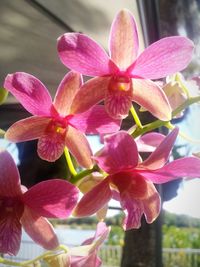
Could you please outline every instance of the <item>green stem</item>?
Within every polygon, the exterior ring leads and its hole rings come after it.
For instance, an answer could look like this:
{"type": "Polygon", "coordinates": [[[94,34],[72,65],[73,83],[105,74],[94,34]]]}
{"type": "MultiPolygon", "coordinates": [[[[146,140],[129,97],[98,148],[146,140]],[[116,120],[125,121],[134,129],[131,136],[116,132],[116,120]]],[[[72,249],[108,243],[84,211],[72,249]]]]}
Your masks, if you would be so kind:
{"type": "Polygon", "coordinates": [[[74,177],[75,175],[76,177],[77,173],[72,162],[71,157],[67,148],[66,146],[64,149],[64,152],[66,159],[70,172],[74,177]]]}
{"type": "Polygon", "coordinates": [[[1,129],[0,130],[0,138],[3,138],[5,134],[5,131],[1,129]]]}
{"type": "Polygon", "coordinates": [[[139,118],[136,112],[134,107],[132,106],[130,109],[130,111],[134,119],[137,126],[142,129],[143,127],[139,118]]]}
{"type": "Polygon", "coordinates": [[[72,184],[75,184],[80,180],[90,174],[94,172],[99,171],[99,167],[97,165],[93,165],[95,166],[91,169],[87,169],[80,172],[76,175],[71,178],[70,181],[72,184]]]}
{"type": "MultiPolygon", "coordinates": [[[[135,138],[141,135],[146,133],[163,126],[168,126],[166,125],[170,122],[166,121],[157,120],[155,121],[145,125],[143,125],[143,128],[137,127],[135,131],[132,134],[133,137],[135,138]]],[[[196,96],[198,97],[191,97],[188,99],[182,104],[172,112],[172,118],[178,114],[189,106],[200,101],[200,96],[196,96]]]]}

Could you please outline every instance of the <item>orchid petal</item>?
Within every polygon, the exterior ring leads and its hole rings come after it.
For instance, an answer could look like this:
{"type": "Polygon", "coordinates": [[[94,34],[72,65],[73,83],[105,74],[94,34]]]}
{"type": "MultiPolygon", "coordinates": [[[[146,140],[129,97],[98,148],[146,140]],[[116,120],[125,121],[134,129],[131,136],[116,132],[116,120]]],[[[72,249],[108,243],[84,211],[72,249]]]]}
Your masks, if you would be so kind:
{"type": "Polygon", "coordinates": [[[66,65],[68,68],[89,76],[101,76],[110,74],[114,67],[116,68],[115,64],[110,60],[104,49],[100,46],[92,39],[83,34],[77,33],[67,33],[63,35],[58,39],[58,46],[57,46],[60,59],[64,65],[66,65]]]}
{"type": "Polygon", "coordinates": [[[98,106],[95,106],[89,110],[83,113],[75,115],[70,120],[69,122],[77,129],[85,133],[90,134],[103,134],[110,133],[118,131],[120,127],[121,121],[116,119],[112,119],[107,113],[105,110],[104,106],[100,105],[96,105],[98,106]]]}
{"type": "Polygon", "coordinates": [[[160,144],[150,156],[143,162],[137,167],[141,168],[155,170],[164,166],[164,165],[168,160],[172,149],[177,137],[179,130],[178,128],[175,128],[160,144]]]}
{"type": "Polygon", "coordinates": [[[191,60],[194,47],[194,45],[192,41],[184,37],[179,36],[170,37],[164,38],[154,43],[144,50],[133,64],[129,67],[128,71],[132,77],[142,77],[148,79],[157,79],[165,77],[168,75],[175,73],[182,70],[187,67],[187,66],[191,60]]]}
{"type": "Polygon", "coordinates": [[[65,145],[65,135],[66,131],[65,131],[62,133],[56,133],[52,131],[46,134],[39,138],[37,150],[39,157],[47,161],[52,162],[53,162],[60,158],[63,153],[65,145]]]}
{"type": "Polygon", "coordinates": [[[4,87],[15,96],[18,101],[23,105],[25,109],[34,115],[46,116],[50,115],[51,108],[52,104],[52,100],[50,95],[48,91],[44,85],[38,79],[31,75],[23,72],[15,72],[17,73],[7,75],[7,76],[4,83],[4,87]]]}
{"type": "Polygon", "coordinates": [[[75,186],[68,182],[63,180],[57,179],[52,179],[54,180],[49,180],[41,182],[32,187],[26,192],[24,193],[23,198],[24,203],[30,208],[39,214],[46,217],[51,218],[64,218],[68,217],[71,213],[77,202],[78,198],[78,190],[75,186]]]}
{"type": "Polygon", "coordinates": [[[138,151],[143,152],[153,152],[156,148],[162,142],[165,137],[165,135],[159,133],[153,132],[152,133],[148,133],[141,136],[137,139],[135,140],[138,148],[138,151]]]}
{"type": "Polygon", "coordinates": [[[115,90],[117,91],[111,90],[107,90],[104,103],[105,104],[105,108],[108,113],[112,118],[119,119],[123,119],[127,117],[130,109],[132,105],[132,99],[133,97],[132,90],[127,91],[115,90]]]}
{"type": "Polygon", "coordinates": [[[27,207],[26,207],[24,211],[24,213],[21,219],[21,222],[24,229],[27,233],[33,240],[35,242],[43,247],[48,250],[55,249],[59,244],[57,237],[54,231],[52,226],[48,221],[46,218],[42,217],[27,207]]]}
{"type": "Polygon", "coordinates": [[[12,197],[19,196],[22,194],[20,182],[20,178],[18,170],[14,161],[10,154],[6,151],[2,150],[0,152],[0,196],[2,197],[6,196],[7,197],[12,197]]]}
{"type": "Polygon", "coordinates": [[[92,156],[92,152],[89,144],[84,134],[82,133],[78,130],[73,127],[69,126],[66,135],[65,144],[69,150],[75,158],[80,165],[86,168],[90,168],[93,166],[93,162],[91,158],[92,156]]]}
{"type": "Polygon", "coordinates": [[[82,86],[75,97],[71,107],[71,112],[69,112],[73,114],[76,113],[81,113],[86,111],[101,101],[105,98],[106,91],[108,88],[109,83],[111,78],[109,77],[98,77],[89,80],[82,86]]]}
{"type": "Polygon", "coordinates": [[[124,9],[118,13],[114,20],[111,28],[110,37],[110,52],[112,60],[122,69],[126,69],[135,59],[137,57],[139,45],[137,29],[136,23],[133,17],[129,11],[124,9]]]}
{"type": "Polygon", "coordinates": [[[75,95],[79,89],[82,83],[82,79],[80,74],[75,72],[70,71],[65,77],[64,77],[59,86],[55,97],[54,104],[55,107],[59,114],[60,114],[63,116],[65,116],[69,114],[71,105],[75,96],[75,95]]]}
{"type": "Polygon", "coordinates": [[[18,252],[20,247],[21,239],[21,233],[22,235],[20,220],[19,222],[18,214],[13,214],[8,217],[7,215],[5,218],[5,214],[4,214],[1,209],[0,220],[0,252],[4,254],[16,255],[18,252]]]}
{"type": "Polygon", "coordinates": [[[147,198],[143,200],[144,213],[147,223],[152,223],[158,216],[160,212],[161,208],[161,201],[160,196],[152,182],[148,182],[147,191],[147,198]]]}
{"type": "Polygon", "coordinates": [[[82,267],[86,266],[91,267],[100,267],[101,265],[101,261],[99,257],[98,257],[96,253],[93,253],[89,255],[84,257],[72,256],[71,259],[70,263],[70,267],[82,267]]]}
{"type": "Polygon", "coordinates": [[[15,123],[7,130],[5,134],[5,138],[13,142],[20,142],[32,140],[40,138],[43,135],[46,128],[51,119],[49,118],[41,117],[37,116],[33,116],[19,121],[15,123]]]}
{"type": "Polygon", "coordinates": [[[171,118],[171,108],[167,98],[162,89],[155,83],[149,80],[135,79],[133,79],[133,101],[138,103],[140,105],[146,109],[156,117],[161,120],[165,121],[169,121],[171,118]]]}
{"type": "Polygon", "coordinates": [[[157,170],[152,171],[148,171],[144,170],[145,171],[140,171],[140,174],[145,178],[153,182],[154,183],[160,184],[175,180],[179,178],[186,178],[184,177],[191,178],[199,178],[200,176],[200,160],[194,157],[185,157],[187,158],[182,158],[174,161],[157,170]]]}
{"type": "Polygon", "coordinates": [[[91,190],[82,197],[75,209],[73,213],[74,216],[81,217],[89,216],[93,214],[103,207],[111,198],[112,196],[112,192],[109,185],[109,180],[110,179],[106,178],[91,190]]]}
{"type": "Polygon", "coordinates": [[[105,145],[98,155],[94,157],[100,167],[101,168],[105,171],[110,174],[132,169],[136,167],[138,163],[138,153],[136,144],[132,137],[124,131],[121,131],[116,134],[111,135],[106,137],[105,140],[105,145]]]}
{"type": "Polygon", "coordinates": [[[48,255],[43,258],[43,259],[48,265],[48,267],[72,267],[71,263],[70,262],[71,257],[70,257],[69,253],[63,253],[61,254],[55,255],[51,254],[53,255],[48,255]]]}

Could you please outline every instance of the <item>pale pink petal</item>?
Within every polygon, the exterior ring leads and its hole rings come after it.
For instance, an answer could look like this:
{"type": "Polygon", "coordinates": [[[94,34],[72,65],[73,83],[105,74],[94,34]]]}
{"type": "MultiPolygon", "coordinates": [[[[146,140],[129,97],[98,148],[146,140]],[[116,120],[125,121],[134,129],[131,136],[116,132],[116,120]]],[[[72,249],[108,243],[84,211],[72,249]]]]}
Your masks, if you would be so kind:
{"type": "Polygon", "coordinates": [[[104,147],[98,155],[94,157],[100,167],[101,168],[108,173],[113,174],[111,173],[116,173],[121,171],[130,170],[136,167],[138,163],[138,153],[136,144],[132,137],[124,131],[121,131],[117,133],[109,136],[105,138],[105,145],[104,147]]]}
{"type": "Polygon", "coordinates": [[[15,255],[18,253],[20,247],[21,239],[21,225],[18,216],[18,214],[13,214],[12,212],[12,215],[5,216],[4,212],[2,212],[2,208],[1,207],[0,220],[0,253],[6,254],[15,255]]]}
{"type": "Polygon", "coordinates": [[[92,253],[87,256],[82,257],[78,256],[72,256],[71,259],[70,263],[70,267],[100,267],[101,265],[101,261],[99,257],[98,257],[96,252],[95,252],[93,253],[92,253]]]}
{"type": "Polygon", "coordinates": [[[72,114],[77,113],[81,113],[86,111],[101,101],[105,98],[106,91],[110,82],[111,77],[98,77],[89,80],[82,86],[74,99],[73,103],[72,104],[70,113],[72,114]]]}
{"type": "Polygon", "coordinates": [[[168,160],[172,149],[176,140],[179,130],[178,128],[175,128],[170,134],[169,133],[155,150],[145,161],[138,165],[139,169],[140,168],[155,170],[159,168],[163,167],[168,160]]]}
{"type": "Polygon", "coordinates": [[[107,113],[103,105],[97,105],[83,113],[75,115],[69,120],[69,123],[82,132],[86,133],[87,134],[99,134],[112,133],[118,131],[120,127],[121,121],[116,119],[112,119],[107,113]]]}
{"type": "Polygon", "coordinates": [[[6,151],[5,150],[1,150],[0,153],[0,196],[2,197],[4,196],[9,197],[13,197],[18,196],[22,194],[20,182],[20,178],[18,170],[14,161],[10,154],[6,151]]]}
{"type": "Polygon", "coordinates": [[[74,72],[71,71],[64,77],[59,86],[55,97],[54,104],[55,107],[59,114],[60,114],[63,116],[65,116],[69,114],[71,105],[76,94],[80,87],[82,83],[82,79],[81,74],[74,72]]]}
{"type": "Polygon", "coordinates": [[[148,133],[141,136],[137,139],[135,140],[138,148],[138,151],[143,152],[153,152],[156,148],[162,142],[165,137],[165,135],[159,133],[153,132],[152,133],[148,133]]]}
{"type": "Polygon", "coordinates": [[[147,198],[143,200],[144,213],[147,223],[152,223],[158,216],[160,212],[161,208],[161,201],[160,196],[157,191],[153,183],[149,182],[148,181],[147,192],[147,198]]]}
{"type": "MultiPolygon", "coordinates": [[[[97,225],[96,231],[94,237],[88,239],[84,241],[81,245],[87,245],[91,244],[95,241],[99,240],[102,242],[98,243],[97,241],[98,245],[101,245],[107,237],[109,233],[110,229],[110,228],[106,226],[105,222],[99,222],[97,225]]],[[[94,246],[95,248],[97,247],[95,246],[94,246]]]]}
{"type": "Polygon", "coordinates": [[[110,59],[102,47],[98,45],[95,41],[83,34],[77,33],[67,33],[58,38],[58,42],[58,46],[57,46],[60,59],[64,65],[65,65],[70,69],[77,71],[85,75],[92,76],[101,76],[110,74],[114,70],[118,68],[115,65],[110,59]]]}
{"type": "Polygon", "coordinates": [[[103,207],[111,198],[112,196],[112,192],[109,185],[109,179],[106,178],[91,190],[83,196],[81,200],[80,200],[73,213],[74,216],[81,217],[89,216],[93,214],[103,207]]]}
{"type": "Polygon", "coordinates": [[[60,179],[52,179],[54,180],[49,180],[41,182],[31,187],[28,191],[24,193],[23,198],[24,203],[30,208],[39,214],[46,217],[51,218],[65,218],[70,215],[78,200],[78,190],[75,186],[68,182],[60,179]]]}
{"type": "Polygon", "coordinates": [[[196,158],[190,157],[185,157],[187,158],[182,158],[174,161],[157,170],[153,171],[142,171],[141,169],[140,173],[143,177],[153,182],[154,183],[160,184],[175,180],[175,179],[182,178],[200,178],[200,160],[196,158]]]}
{"type": "Polygon", "coordinates": [[[17,73],[7,75],[7,76],[4,83],[4,87],[16,97],[19,102],[23,105],[25,109],[34,115],[46,115],[46,116],[50,115],[52,103],[52,100],[50,95],[48,91],[44,85],[38,79],[31,75],[23,72],[15,72],[17,73]]]}
{"type": "Polygon", "coordinates": [[[37,116],[34,116],[18,121],[11,126],[6,132],[5,134],[5,138],[13,142],[20,142],[32,140],[40,138],[44,133],[45,130],[51,119],[52,118],[41,117],[37,116]]]}
{"type": "Polygon", "coordinates": [[[52,162],[53,162],[60,158],[63,153],[65,145],[65,137],[66,131],[65,131],[62,133],[57,133],[52,131],[46,134],[39,138],[37,150],[39,157],[47,161],[52,162]]]}
{"type": "Polygon", "coordinates": [[[27,207],[26,207],[24,211],[24,213],[21,219],[21,222],[24,229],[27,233],[33,240],[35,242],[43,247],[48,250],[51,250],[56,248],[59,244],[57,237],[54,231],[52,226],[48,221],[46,218],[42,217],[27,207]]]}
{"type": "Polygon", "coordinates": [[[117,15],[114,20],[111,28],[110,37],[110,52],[112,60],[122,69],[126,69],[135,59],[137,57],[139,45],[137,29],[136,23],[132,15],[128,10],[124,9],[123,8],[117,15]]]}
{"type": "Polygon", "coordinates": [[[170,37],[164,38],[154,43],[144,50],[134,63],[129,67],[128,71],[132,77],[142,77],[148,79],[157,79],[165,77],[168,75],[175,73],[182,70],[187,67],[187,66],[191,60],[194,47],[194,45],[192,41],[184,37],[179,36],[170,37]]]}
{"type": "Polygon", "coordinates": [[[112,90],[107,90],[104,102],[106,111],[107,111],[110,116],[116,119],[123,119],[127,117],[130,109],[132,105],[133,94],[132,93],[132,89],[127,91],[119,90],[114,90],[110,89],[112,90]]]}
{"type": "Polygon", "coordinates": [[[142,106],[160,120],[167,121],[171,119],[171,108],[167,98],[162,89],[155,83],[149,80],[137,79],[133,79],[133,98],[132,100],[142,106]]]}
{"type": "Polygon", "coordinates": [[[80,165],[86,168],[90,168],[93,166],[93,162],[91,158],[92,156],[92,151],[88,142],[87,139],[83,133],[73,127],[69,126],[66,135],[65,144],[69,150],[75,158],[80,165]]]}

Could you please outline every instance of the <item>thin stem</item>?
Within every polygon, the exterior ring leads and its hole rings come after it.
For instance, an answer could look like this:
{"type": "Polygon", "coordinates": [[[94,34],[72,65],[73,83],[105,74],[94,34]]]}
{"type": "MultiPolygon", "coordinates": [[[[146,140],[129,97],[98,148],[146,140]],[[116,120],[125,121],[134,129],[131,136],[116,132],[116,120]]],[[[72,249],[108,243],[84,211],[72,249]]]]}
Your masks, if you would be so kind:
{"type": "Polygon", "coordinates": [[[136,112],[134,107],[132,106],[130,109],[130,111],[134,119],[137,126],[142,129],[143,127],[141,122],[136,112]]]}
{"type": "Polygon", "coordinates": [[[5,133],[5,131],[1,129],[0,130],[0,138],[3,137],[4,137],[5,133]]]}
{"type": "Polygon", "coordinates": [[[77,173],[72,162],[71,157],[67,148],[66,146],[64,149],[64,152],[66,159],[70,172],[74,177],[75,175],[76,177],[77,173]]]}
{"type": "Polygon", "coordinates": [[[75,184],[80,180],[90,174],[94,172],[99,171],[99,169],[97,165],[93,165],[95,166],[91,169],[87,169],[80,172],[76,175],[70,179],[70,182],[73,184],[75,184]]]}

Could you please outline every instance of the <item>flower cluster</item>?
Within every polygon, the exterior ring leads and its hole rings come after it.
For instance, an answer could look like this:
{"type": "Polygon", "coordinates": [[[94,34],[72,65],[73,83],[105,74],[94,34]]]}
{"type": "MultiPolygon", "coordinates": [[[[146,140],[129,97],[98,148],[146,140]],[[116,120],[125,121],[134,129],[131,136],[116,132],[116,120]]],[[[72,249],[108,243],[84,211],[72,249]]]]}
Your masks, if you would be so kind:
{"type": "Polygon", "coordinates": [[[36,243],[51,251],[39,258],[50,266],[63,267],[100,266],[101,262],[97,255],[97,250],[109,233],[109,229],[103,222],[99,223],[94,238],[87,240],[78,248],[64,249],[60,245],[53,228],[46,218],[66,218],[72,214],[78,217],[89,216],[96,213],[102,221],[105,217],[109,200],[114,199],[120,202],[121,206],[125,213],[123,224],[125,230],[141,227],[141,215],[145,215],[147,223],[152,223],[160,213],[161,205],[161,199],[153,183],[160,184],[179,178],[193,178],[200,177],[200,159],[194,156],[181,158],[170,162],[169,158],[178,134],[179,130],[170,123],[171,119],[180,116],[186,107],[200,100],[199,96],[191,97],[178,72],[186,68],[192,58],[193,42],[184,37],[176,36],[164,38],[154,43],[138,55],[139,45],[137,28],[134,18],[128,10],[122,10],[117,15],[112,23],[109,40],[109,56],[100,45],[86,35],[78,33],[66,33],[58,39],[58,52],[60,59],[71,71],[66,74],[58,87],[54,101],[42,82],[32,75],[22,72],[10,73],[5,79],[4,86],[23,106],[32,116],[14,123],[6,132],[4,137],[13,143],[38,139],[37,153],[41,159],[51,162],[57,160],[65,151],[68,165],[72,175],[66,182],[62,177],[39,183],[28,189],[21,185],[18,170],[11,156],[5,151],[0,151],[0,253],[17,254],[20,246],[22,226],[36,243]],[[137,103],[142,109],[150,112],[157,120],[143,126],[131,102],[137,103]],[[97,134],[103,139],[104,147],[94,155],[85,134],[97,134]],[[128,131],[121,130],[121,121],[128,116],[130,110],[136,124],[128,131]],[[166,136],[154,132],[148,133],[162,125],[174,129],[166,136]],[[79,173],[75,169],[70,158],[70,153],[74,157],[78,165],[86,169],[79,173]],[[166,84],[157,80],[172,74],[166,84]],[[148,159],[142,160],[140,152],[145,152],[149,153],[148,159]],[[95,77],[83,83],[82,75],[95,77]],[[78,201],[79,191],[83,192],[83,197],[78,201]]]}

